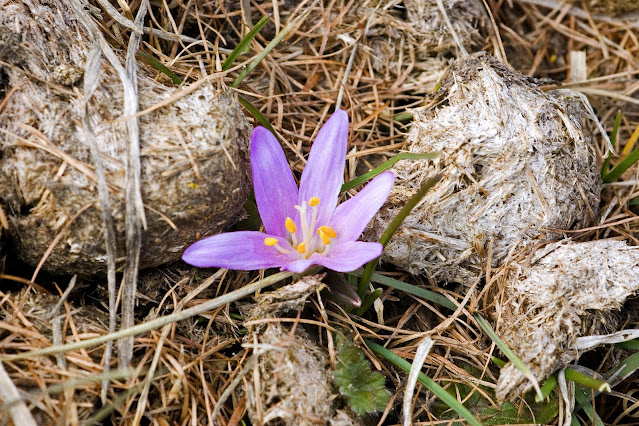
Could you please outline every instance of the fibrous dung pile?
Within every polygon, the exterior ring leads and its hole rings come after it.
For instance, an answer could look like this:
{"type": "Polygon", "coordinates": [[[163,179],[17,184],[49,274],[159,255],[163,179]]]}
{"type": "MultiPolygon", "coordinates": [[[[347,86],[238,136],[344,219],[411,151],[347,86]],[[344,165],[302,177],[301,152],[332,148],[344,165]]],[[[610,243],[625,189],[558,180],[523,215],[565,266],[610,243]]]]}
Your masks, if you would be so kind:
{"type": "Polygon", "coordinates": [[[332,371],[325,348],[317,344],[297,325],[294,334],[279,322],[268,322],[260,325],[259,320],[273,319],[286,312],[300,310],[304,305],[307,297],[324,287],[318,275],[306,277],[295,283],[257,297],[257,305],[253,307],[248,315],[247,321],[257,321],[258,325],[248,325],[249,333],[246,339],[253,347],[256,364],[254,370],[250,371],[246,382],[247,408],[252,421],[256,424],[315,425],[352,425],[361,423],[354,414],[347,410],[337,409],[339,396],[332,386],[332,371]]]}
{"type": "MultiPolygon", "coordinates": [[[[8,93],[0,120],[0,185],[3,189],[0,198],[9,217],[10,231],[17,253],[28,264],[37,265],[57,237],[58,241],[43,268],[54,273],[92,275],[106,271],[103,215],[97,194],[96,175],[82,123],[84,108],[83,78],[92,39],[64,1],[1,1],[0,28],[0,70],[5,73],[13,90],[8,93]]],[[[148,225],[142,236],[141,268],[178,260],[183,249],[198,238],[220,231],[239,217],[250,186],[250,177],[248,152],[250,128],[233,94],[216,90],[212,85],[202,84],[197,89],[139,117],[141,162],[141,193],[148,225]]],[[[123,117],[123,88],[116,70],[103,58],[98,84],[89,101],[87,115],[97,143],[110,191],[112,211],[117,237],[117,258],[124,258],[124,205],[125,167],[129,137],[123,117]]],[[[139,109],[143,110],[166,100],[178,92],[178,88],[142,66],[137,75],[139,109]]]]}
{"type": "MultiPolygon", "coordinates": [[[[539,381],[556,370],[564,367],[581,355],[575,346],[578,337],[611,333],[619,329],[614,314],[628,298],[639,291],[639,248],[628,246],[624,241],[600,240],[579,243],[564,241],[548,245],[532,253],[526,253],[517,261],[510,264],[503,280],[504,294],[495,307],[498,326],[497,331],[507,344],[528,366],[539,381]]],[[[520,395],[532,386],[519,369],[510,362],[501,370],[496,392],[500,400],[509,399],[520,395]]]]}
{"type": "Polygon", "coordinates": [[[376,218],[366,236],[376,240],[400,209],[427,179],[438,173],[443,177],[410,214],[384,251],[383,258],[413,273],[425,272],[433,280],[455,281],[468,284],[482,275],[483,265],[490,248],[493,267],[498,265],[519,245],[562,236],[560,230],[576,229],[589,225],[597,213],[600,196],[601,181],[596,163],[594,143],[590,131],[584,126],[587,116],[582,97],[571,91],[543,92],[534,80],[510,69],[485,53],[457,60],[450,68],[429,107],[416,113],[407,141],[409,152],[440,152],[439,158],[431,161],[402,161],[395,166],[396,184],[389,199],[376,218]]]}

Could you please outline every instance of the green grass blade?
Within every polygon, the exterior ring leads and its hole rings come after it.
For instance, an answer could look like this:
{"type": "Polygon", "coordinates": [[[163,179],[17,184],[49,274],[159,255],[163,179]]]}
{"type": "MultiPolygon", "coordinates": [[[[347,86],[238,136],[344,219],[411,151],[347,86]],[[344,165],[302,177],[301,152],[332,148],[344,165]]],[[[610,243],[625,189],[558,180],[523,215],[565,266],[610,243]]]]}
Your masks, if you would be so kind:
{"type": "Polygon", "coordinates": [[[637,353],[632,355],[620,362],[618,367],[614,371],[611,376],[616,378],[610,381],[612,386],[612,388],[639,369],[639,353],[637,353]]]}
{"type": "MultiPolygon", "coordinates": [[[[437,174],[435,176],[427,180],[420,188],[405,204],[397,215],[392,220],[378,241],[384,246],[388,243],[392,236],[397,230],[412,210],[422,199],[431,188],[438,183],[441,178],[441,175],[437,174]]],[[[379,258],[377,258],[367,263],[365,268],[358,287],[358,295],[363,298],[379,258]]]]}
{"type": "Polygon", "coordinates": [[[639,147],[633,151],[616,166],[608,173],[603,177],[603,183],[611,183],[616,181],[630,168],[639,160],[639,147]]]}
{"type": "MultiPolygon", "coordinates": [[[[481,422],[475,418],[469,410],[459,402],[456,398],[435,382],[420,371],[418,381],[447,405],[467,421],[469,425],[476,426],[482,426],[481,422]]],[[[373,352],[386,359],[409,374],[411,367],[411,363],[387,349],[365,338],[365,343],[373,352]]]]}
{"type": "Polygon", "coordinates": [[[506,344],[495,332],[490,325],[481,315],[476,313],[473,316],[484,332],[488,335],[504,354],[524,375],[532,384],[537,394],[538,398],[543,399],[543,395],[536,379],[529,368],[506,344]]]}
{"type": "Polygon", "coordinates": [[[229,55],[226,59],[222,64],[222,70],[225,71],[229,69],[233,64],[242,52],[246,50],[249,44],[264,26],[268,21],[270,17],[269,15],[265,15],[258,22],[242,39],[229,55]]]}
{"type": "Polygon", "coordinates": [[[565,375],[566,379],[570,380],[582,386],[597,390],[599,392],[611,392],[611,387],[607,382],[599,380],[570,368],[565,368],[565,375]]]}
{"type": "Polygon", "coordinates": [[[557,384],[558,380],[556,374],[552,374],[545,380],[541,387],[541,399],[539,399],[539,395],[536,395],[535,402],[540,402],[546,399],[550,394],[557,384]]]}
{"type": "MultiPolygon", "coordinates": [[[[613,370],[608,372],[607,376],[609,376],[608,383],[612,389],[613,388],[632,374],[639,369],[639,352],[628,357],[619,363],[613,370]]],[[[583,400],[578,399],[578,404],[575,410],[577,412],[583,408],[586,411],[585,407],[590,405],[590,402],[594,396],[597,396],[600,392],[592,392],[585,395],[583,400]]]]}
{"type": "Polygon", "coordinates": [[[497,357],[493,356],[491,356],[491,360],[500,368],[503,368],[507,363],[507,361],[505,361],[497,357]]]}
{"type": "Polygon", "coordinates": [[[183,81],[174,73],[167,67],[163,64],[155,57],[141,50],[138,50],[137,53],[147,64],[166,75],[171,79],[173,83],[177,85],[181,85],[183,81]]]}
{"type": "Polygon", "coordinates": [[[394,121],[401,121],[399,122],[411,120],[413,119],[413,114],[408,112],[406,112],[395,115],[393,118],[394,121]]]}
{"type": "Polygon", "coordinates": [[[577,406],[573,413],[573,419],[578,411],[583,410],[590,420],[594,426],[603,426],[605,425],[601,419],[596,412],[594,412],[592,405],[589,403],[590,399],[590,392],[585,391],[585,390],[575,386],[575,399],[577,406]]]}
{"type": "Polygon", "coordinates": [[[241,105],[243,105],[254,117],[260,124],[266,128],[279,140],[279,138],[271,124],[268,121],[261,113],[261,112],[248,101],[244,98],[238,95],[238,99],[241,105]]]}
{"type": "Polygon", "coordinates": [[[312,8],[307,8],[306,11],[292,21],[281,30],[273,39],[240,74],[230,86],[234,88],[238,87],[245,77],[273,50],[289,33],[292,29],[312,8]]]}
{"type": "Polygon", "coordinates": [[[614,345],[615,347],[625,349],[635,350],[639,350],[639,339],[633,339],[635,340],[630,340],[625,342],[621,342],[614,345]]]}
{"type": "MultiPolygon", "coordinates": [[[[452,310],[456,310],[457,306],[443,295],[398,280],[375,273],[371,277],[371,281],[389,287],[396,289],[434,303],[452,310]]],[[[363,268],[349,273],[349,275],[352,275],[361,277],[363,273],[363,268]]]]}
{"type": "Polygon", "coordinates": [[[343,192],[353,188],[371,179],[392,167],[396,163],[401,160],[414,159],[433,159],[439,156],[439,153],[401,153],[396,155],[378,167],[350,181],[343,184],[340,191],[343,192]]]}
{"type": "MultiPolygon", "coordinates": [[[[620,125],[621,115],[621,111],[619,110],[616,115],[614,124],[612,132],[610,138],[611,143],[614,147],[616,140],[617,136],[620,125]]],[[[601,171],[601,175],[602,179],[608,174],[609,164],[610,166],[610,161],[612,153],[610,151],[605,159],[601,171]]]]}

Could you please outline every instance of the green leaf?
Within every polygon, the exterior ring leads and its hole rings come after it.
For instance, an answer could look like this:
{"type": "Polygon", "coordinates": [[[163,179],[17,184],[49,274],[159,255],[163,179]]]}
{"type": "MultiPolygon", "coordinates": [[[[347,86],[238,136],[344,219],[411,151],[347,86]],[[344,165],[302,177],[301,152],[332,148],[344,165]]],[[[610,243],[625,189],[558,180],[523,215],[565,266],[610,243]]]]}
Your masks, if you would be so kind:
{"type": "Polygon", "coordinates": [[[384,410],[392,395],[385,387],[385,377],[380,373],[372,370],[362,351],[341,335],[337,334],[336,337],[338,353],[338,362],[334,374],[334,382],[352,410],[360,416],[384,410]]]}
{"type": "Polygon", "coordinates": [[[246,51],[250,42],[259,32],[269,20],[269,15],[265,15],[258,22],[242,39],[222,64],[222,70],[225,71],[229,69],[242,52],[246,51]]]}
{"type": "Polygon", "coordinates": [[[144,61],[152,67],[168,76],[172,81],[175,85],[181,85],[183,81],[174,73],[167,67],[163,64],[156,58],[149,54],[141,50],[138,50],[137,53],[144,61]]]}
{"type": "Polygon", "coordinates": [[[400,160],[433,159],[438,157],[440,153],[399,153],[381,165],[374,169],[350,181],[343,184],[340,191],[343,192],[353,188],[371,179],[389,169],[400,160]]]}
{"type": "Polygon", "coordinates": [[[544,401],[539,403],[533,402],[531,398],[523,408],[516,405],[509,401],[504,402],[499,409],[489,406],[477,409],[486,425],[528,424],[549,424],[558,415],[559,409],[558,397],[553,397],[548,402],[544,401]]]}

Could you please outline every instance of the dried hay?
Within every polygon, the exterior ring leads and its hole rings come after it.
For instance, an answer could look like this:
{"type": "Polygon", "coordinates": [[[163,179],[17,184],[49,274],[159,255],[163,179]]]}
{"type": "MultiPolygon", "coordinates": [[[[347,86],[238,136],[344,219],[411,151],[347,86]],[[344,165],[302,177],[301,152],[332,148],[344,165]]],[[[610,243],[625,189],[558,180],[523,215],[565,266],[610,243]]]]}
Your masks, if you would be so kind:
{"type": "MultiPolygon", "coordinates": [[[[103,215],[97,199],[96,177],[82,125],[84,94],[80,86],[92,41],[64,1],[25,1],[4,1],[0,24],[3,41],[2,69],[7,75],[12,92],[7,96],[0,120],[2,156],[0,167],[1,200],[7,210],[13,243],[21,259],[35,267],[45,256],[44,270],[60,274],[95,275],[106,271],[103,215]],[[53,244],[53,252],[44,256],[53,244]]],[[[193,92],[170,103],[140,116],[141,186],[148,226],[142,237],[141,268],[150,267],[178,260],[184,248],[200,237],[221,231],[237,220],[249,190],[250,176],[248,152],[250,128],[233,94],[205,84],[193,92]]],[[[100,82],[89,103],[88,118],[93,128],[110,189],[112,213],[116,228],[118,257],[124,257],[124,164],[128,155],[127,146],[128,134],[123,122],[123,90],[116,71],[105,61],[100,68],[100,82]]],[[[138,90],[140,109],[144,110],[169,99],[178,90],[142,66],[138,74],[138,90]]]]}
{"type": "Polygon", "coordinates": [[[619,15],[630,12],[639,11],[639,3],[634,0],[587,0],[582,2],[590,11],[597,13],[606,13],[610,15],[619,15]]]}
{"type": "Polygon", "coordinates": [[[557,230],[579,229],[592,223],[598,210],[601,184],[591,132],[583,125],[587,116],[578,93],[562,91],[543,92],[534,80],[511,70],[490,56],[482,54],[458,60],[449,70],[429,108],[417,111],[407,140],[409,152],[441,152],[441,157],[433,161],[399,162],[395,168],[397,179],[388,201],[376,217],[367,235],[367,239],[376,240],[405,203],[419,188],[423,182],[438,172],[443,178],[409,216],[386,248],[383,258],[412,273],[426,273],[432,281],[454,281],[470,284],[483,274],[485,256],[492,250],[492,266],[499,266],[518,245],[561,236],[557,230]]]}
{"type": "MultiPolygon", "coordinates": [[[[100,399],[99,390],[92,386],[79,386],[54,394],[47,393],[48,388],[57,386],[73,379],[83,379],[102,372],[101,360],[104,351],[102,347],[95,350],[84,350],[55,357],[42,357],[24,362],[8,363],[4,366],[10,374],[22,397],[27,396],[33,417],[39,425],[53,424],[57,416],[66,419],[72,423],[92,416],[100,399]]],[[[0,335],[5,349],[10,351],[41,347],[62,342],[65,336],[75,341],[107,333],[108,315],[103,311],[90,306],[71,307],[68,303],[59,311],[60,297],[35,292],[28,290],[9,295],[2,294],[3,300],[0,306],[0,316],[2,324],[0,335]]],[[[0,413],[6,412],[7,406],[0,407],[0,413]]],[[[5,399],[2,403],[9,404],[5,399]]]]}

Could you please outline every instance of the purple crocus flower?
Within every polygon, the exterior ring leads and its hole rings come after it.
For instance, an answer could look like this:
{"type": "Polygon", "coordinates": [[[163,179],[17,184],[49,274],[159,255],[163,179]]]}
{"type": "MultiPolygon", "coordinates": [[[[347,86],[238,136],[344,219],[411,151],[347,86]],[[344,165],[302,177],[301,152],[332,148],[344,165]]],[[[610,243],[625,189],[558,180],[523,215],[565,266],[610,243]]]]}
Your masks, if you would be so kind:
{"type": "Polygon", "coordinates": [[[185,262],[198,267],[216,267],[241,270],[252,270],[276,267],[300,274],[315,264],[340,272],[348,272],[381,255],[383,247],[380,243],[356,241],[368,223],[387,199],[395,179],[391,172],[381,173],[354,197],[337,206],[344,171],[349,126],[347,112],[338,109],[320,130],[312,147],[307,164],[302,174],[299,190],[282,148],[274,136],[264,127],[256,127],[252,133],[251,150],[251,164],[256,202],[266,233],[247,231],[223,233],[200,240],[186,249],[182,257],[185,262]]]}

